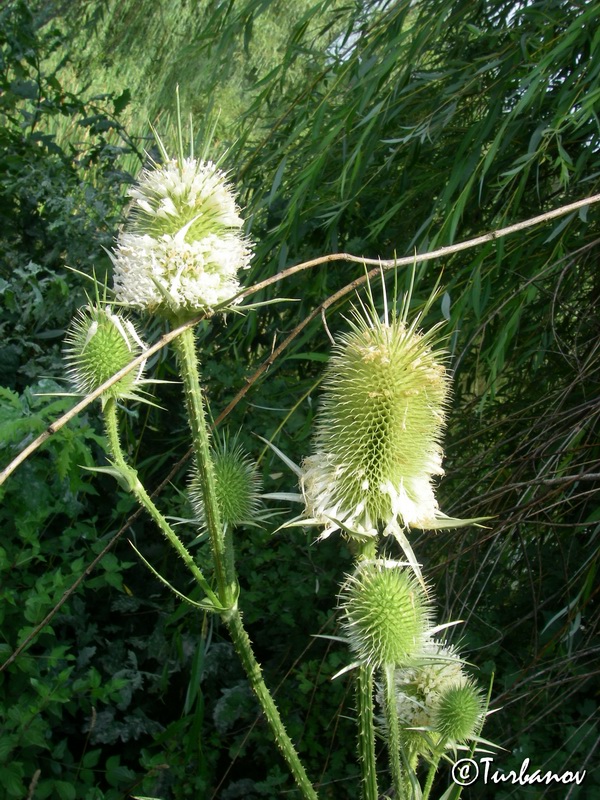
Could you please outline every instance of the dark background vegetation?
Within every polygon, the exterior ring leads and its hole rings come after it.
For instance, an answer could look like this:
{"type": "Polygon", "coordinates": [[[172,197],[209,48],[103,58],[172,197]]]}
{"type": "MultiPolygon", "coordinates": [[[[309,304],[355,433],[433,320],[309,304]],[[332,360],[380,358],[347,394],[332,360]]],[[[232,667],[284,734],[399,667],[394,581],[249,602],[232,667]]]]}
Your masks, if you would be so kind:
{"type": "MultiPolygon", "coordinates": [[[[218,111],[214,151],[224,152],[257,247],[248,285],[302,260],[336,251],[387,258],[422,252],[518,221],[600,191],[600,14],[596,2],[420,0],[414,2],[122,0],[8,1],[0,10],[0,449],[3,465],[74,402],[45,394],[65,391],[61,336],[90,285],[87,276],[110,272],[106,255],[123,217],[126,190],[152,147],[148,119],[171,141],[175,84],[200,136],[218,111]]],[[[461,618],[460,644],[485,686],[495,674],[487,736],[505,748],[495,759],[501,769],[518,768],[525,757],[542,770],[588,769],[580,788],[471,787],[464,798],[598,798],[598,562],[600,541],[598,320],[600,224],[596,206],[418,269],[414,305],[424,301],[442,271],[443,294],[426,323],[447,319],[449,365],[455,377],[439,503],[446,514],[495,516],[488,528],[414,535],[413,546],[435,586],[440,620],[461,618]]],[[[187,578],[151,523],[141,515],[0,678],[0,783],[7,798],[118,800],[138,794],[160,799],[296,797],[223,630],[170,595],[136,560],[127,537],[180,589],[189,590],[187,578]]],[[[269,532],[251,528],[237,533],[242,609],[270,685],[322,798],[357,798],[352,696],[347,678],[329,680],[350,658],[341,646],[311,634],[335,634],[335,589],[352,559],[338,537],[314,545],[312,531],[269,532]]],[[[106,459],[97,411],[92,405],[19,468],[0,490],[0,658],[6,661],[118,531],[134,508],[108,476],[82,471],[106,459]]],[[[317,316],[230,415],[227,424],[261,460],[267,490],[293,490],[293,478],[251,434],[269,437],[297,463],[307,453],[321,370],[331,345],[317,316]]],[[[215,417],[281,339],[329,295],[362,273],[359,267],[341,262],[299,274],[275,287],[272,295],[299,299],[198,329],[207,391],[215,417]]],[[[131,407],[124,416],[129,453],[150,489],[159,485],[188,447],[178,385],[163,385],[157,395],[163,410],[131,407]]],[[[183,468],[162,490],[157,501],[173,518],[188,519],[183,468]]],[[[164,351],[151,365],[156,376],[173,378],[172,358],[164,351]]],[[[327,312],[329,330],[343,330],[345,301],[327,312]]],[[[147,340],[160,334],[159,325],[145,323],[147,340]]],[[[192,542],[194,526],[183,522],[180,534],[192,542]]]]}

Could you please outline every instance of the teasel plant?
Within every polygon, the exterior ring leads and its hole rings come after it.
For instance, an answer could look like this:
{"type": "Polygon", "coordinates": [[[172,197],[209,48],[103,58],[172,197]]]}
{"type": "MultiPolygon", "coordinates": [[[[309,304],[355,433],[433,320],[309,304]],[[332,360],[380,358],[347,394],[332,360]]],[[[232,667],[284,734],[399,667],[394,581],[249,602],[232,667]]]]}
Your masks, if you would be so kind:
{"type": "MultiPolygon", "coordinates": [[[[170,327],[184,329],[173,341],[182,384],[195,461],[190,491],[200,533],[207,533],[212,553],[212,581],[205,575],[186,546],[144,488],[135,470],[127,461],[120,442],[118,404],[139,397],[137,386],[141,376],[132,374],[100,396],[111,461],[109,466],[97,469],[113,474],[148,512],[183,561],[205,597],[199,602],[179,592],[134,548],[151,572],[186,602],[205,612],[217,613],[224,622],[278,746],[304,798],[316,800],[317,796],[284,726],[272,696],[266,686],[241,617],[232,531],[237,524],[269,518],[269,512],[261,508],[260,487],[256,468],[234,439],[219,438],[211,445],[210,414],[201,386],[192,319],[236,309],[240,287],[237,274],[249,266],[253,247],[242,231],[244,224],[226,173],[211,159],[184,153],[181,115],[177,98],[178,156],[170,156],[159,136],[155,134],[162,162],[151,162],[130,190],[130,213],[109,255],[114,265],[114,307],[164,319],[170,327]]],[[[128,317],[114,313],[108,305],[99,304],[79,313],[67,337],[66,352],[71,380],[80,391],[92,392],[133,358],[133,347],[144,348],[128,317]]]]}
{"type": "MultiPolygon", "coordinates": [[[[409,538],[412,529],[431,530],[481,524],[486,518],[456,519],[442,513],[435,495],[435,479],[443,475],[442,440],[451,388],[439,325],[420,331],[420,322],[436,300],[436,289],[416,316],[410,317],[413,284],[401,299],[396,286],[389,304],[382,273],[382,315],[378,313],[369,280],[365,301],[359,297],[348,321],[349,329],[334,345],[323,382],[323,392],[313,440],[313,452],[298,466],[276,447],[270,445],[297,476],[300,493],[271,493],[267,498],[296,501],[305,506],[300,515],[280,527],[315,526],[321,529],[319,540],[337,533],[346,539],[355,557],[355,571],[344,579],[339,602],[344,641],[357,659],[345,669],[355,673],[359,760],[362,768],[363,798],[377,800],[379,793],[375,748],[376,741],[374,695],[377,681],[385,723],[380,731],[387,744],[394,798],[428,798],[439,762],[449,749],[465,746],[465,741],[485,742],[478,736],[484,715],[480,691],[469,678],[453,683],[419,737],[430,744],[416,749],[410,722],[397,714],[397,681],[431,661],[434,636],[458,623],[451,622],[433,626],[432,597],[409,538]],[[420,787],[416,771],[421,756],[431,763],[424,790],[420,787]],[[390,557],[390,544],[398,546],[400,559],[390,557]]],[[[437,660],[452,660],[436,653],[437,660]]]]}
{"type": "MultiPolygon", "coordinates": [[[[490,753],[495,751],[495,745],[480,736],[488,709],[490,691],[486,695],[467,670],[467,666],[455,647],[447,644],[435,635],[451,626],[442,625],[428,631],[411,663],[393,667],[389,665],[381,671],[376,687],[376,700],[384,715],[376,719],[389,750],[394,797],[419,798],[426,800],[430,797],[440,762],[444,759],[451,763],[457,759],[459,750],[471,757],[475,751],[490,753]],[[418,770],[422,765],[426,771],[423,786],[419,780],[418,770]]],[[[443,800],[460,797],[461,787],[454,784],[443,795],[443,800]]]]}
{"type": "Polygon", "coordinates": [[[476,524],[482,520],[456,520],[442,513],[435,496],[435,480],[443,474],[442,440],[451,387],[437,325],[424,333],[419,324],[436,299],[434,293],[417,316],[410,317],[412,287],[400,300],[397,287],[389,304],[383,279],[383,314],[378,314],[369,280],[365,300],[359,297],[348,321],[349,331],[338,339],[326,370],[312,453],[298,466],[270,444],[298,476],[299,493],[263,494],[256,467],[235,436],[212,433],[211,414],[203,391],[192,322],[200,315],[209,318],[224,312],[243,313],[254,306],[243,304],[240,277],[250,264],[252,249],[228,176],[219,163],[184,152],[181,116],[178,106],[178,153],[172,157],[156,133],[161,162],[150,162],[130,191],[130,213],[110,255],[114,266],[114,298],[98,297],[79,312],[66,336],[65,351],[69,375],[78,392],[89,395],[146,349],[129,313],[158,317],[180,332],[173,340],[193,447],[194,464],[188,487],[199,535],[210,541],[212,576],[206,574],[145,489],[121,446],[118,408],[131,400],[154,402],[143,389],[145,360],[99,396],[111,462],[96,470],[113,475],[151,516],[204,594],[199,602],[176,589],[134,548],[151,573],[184,601],[202,611],[218,615],[226,627],[276,742],[303,797],[312,800],[317,797],[264,680],[243,623],[240,607],[233,532],[239,524],[266,524],[274,514],[263,505],[266,499],[296,500],[304,506],[303,513],[280,527],[317,526],[320,540],[336,533],[348,541],[354,556],[354,571],[342,577],[338,609],[343,641],[353,659],[346,669],[355,676],[359,758],[364,800],[379,798],[376,735],[385,738],[395,798],[428,798],[439,762],[450,751],[478,739],[485,711],[482,695],[470,677],[445,668],[459,658],[434,644],[437,634],[456,623],[433,625],[433,599],[410,540],[410,531],[476,524]],[[453,674],[431,704],[419,692],[434,664],[439,675],[453,674]],[[423,759],[431,765],[423,791],[420,787],[416,769],[423,759]],[[407,702],[427,713],[418,717],[404,713],[407,702]],[[377,723],[376,696],[383,710],[383,722],[377,723]]]}

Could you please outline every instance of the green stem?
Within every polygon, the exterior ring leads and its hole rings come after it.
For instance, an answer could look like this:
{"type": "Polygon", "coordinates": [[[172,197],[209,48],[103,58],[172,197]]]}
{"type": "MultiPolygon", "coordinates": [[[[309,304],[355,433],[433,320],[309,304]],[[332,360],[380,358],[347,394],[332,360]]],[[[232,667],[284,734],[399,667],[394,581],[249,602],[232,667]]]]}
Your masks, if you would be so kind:
{"type": "MultiPolygon", "coordinates": [[[[436,750],[433,754],[423,789],[423,795],[422,800],[427,800],[430,794],[440,761],[442,760],[442,756],[446,747],[446,741],[442,741],[438,742],[436,750]]],[[[457,784],[454,788],[459,788],[457,784]]]]}
{"type": "Polygon", "coordinates": [[[374,686],[373,667],[367,664],[360,664],[356,671],[356,692],[358,727],[358,754],[362,772],[363,800],[378,800],[378,791],[375,750],[374,713],[373,694],[374,686]]]}
{"type": "Polygon", "coordinates": [[[241,614],[237,606],[237,582],[235,572],[232,537],[224,535],[216,497],[214,471],[210,450],[208,429],[199,379],[199,374],[193,329],[187,329],[174,341],[184,386],[186,404],[202,491],[207,528],[211,539],[217,584],[220,598],[226,610],[220,615],[228,628],[235,648],[245,670],[251,686],[259,701],[277,744],[305,800],[317,800],[317,795],[309,780],[285,728],[273,699],[264,682],[261,668],[254,655],[250,640],[244,628],[241,614]]]}
{"type": "Polygon", "coordinates": [[[212,603],[218,608],[220,607],[219,601],[189,552],[154,504],[138,477],[137,471],[126,462],[122,451],[118,429],[117,410],[115,398],[108,398],[103,405],[103,417],[111,455],[116,467],[126,480],[131,492],[133,493],[137,500],[148,512],[177,553],[182,559],[190,572],[212,603]]]}
{"type": "MultiPolygon", "coordinates": [[[[356,692],[358,735],[358,753],[362,774],[363,800],[378,800],[379,794],[377,776],[375,745],[374,712],[374,667],[367,664],[359,664],[356,673],[356,692]]],[[[377,543],[375,537],[368,537],[360,541],[354,541],[354,558],[356,566],[365,560],[375,559],[377,554],[377,543]]]]}
{"type": "Polygon", "coordinates": [[[399,725],[396,704],[394,673],[394,665],[386,665],[383,670],[384,686],[384,706],[387,725],[387,743],[390,769],[396,800],[402,800],[405,796],[405,786],[402,773],[401,765],[399,725]]]}
{"type": "Polygon", "coordinates": [[[206,523],[211,542],[218,593],[222,604],[227,608],[235,605],[237,593],[235,575],[228,574],[224,538],[217,499],[213,464],[210,449],[209,436],[201,390],[195,343],[194,332],[191,328],[184,331],[173,343],[177,354],[183,383],[188,419],[192,435],[192,441],[204,504],[206,523]]]}
{"type": "Polygon", "coordinates": [[[224,549],[225,553],[225,574],[232,577],[233,582],[236,582],[235,551],[232,526],[225,524],[223,527],[224,549]]]}
{"type": "Polygon", "coordinates": [[[428,800],[433,784],[434,779],[436,774],[439,763],[441,757],[437,755],[431,763],[428,773],[423,791],[422,800],[428,800]]]}
{"type": "Polygon", "coordinates": [[[277,745],[285,759],[298,787],[306,800],[318,800],[318,797],[309,780],[292,742],[286,731],[275,703],[264,681],[261,668],[254,655],[249,637],[243,625],[241,613],[237,609],[226,622],[236,650],[244,668],[252,688],[258,699],[275,738],[277,745]]]}

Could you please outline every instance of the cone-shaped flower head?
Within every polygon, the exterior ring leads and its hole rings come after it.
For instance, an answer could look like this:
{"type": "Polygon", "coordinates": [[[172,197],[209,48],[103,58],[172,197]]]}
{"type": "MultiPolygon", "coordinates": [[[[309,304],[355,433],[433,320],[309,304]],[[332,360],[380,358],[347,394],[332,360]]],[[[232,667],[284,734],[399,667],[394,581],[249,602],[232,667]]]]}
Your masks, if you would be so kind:
{"type": "MultiPolygon", "coordinates": [[[[233,527],[243,524],[258,524],[263,518],[262,502],[260,497],[261,481],[255,464],[241,445],[237,444],[235,438],[231,443],[226,437],[216,440],[212,453],[217,502],[222,524],[233,527]]],[[[192,476],[189,489],[191,503],[201,527],[205,527],[204,505],[199,475],[195,469],[192,476]]]]}
{"type": "MultiPolygon", "coordinates": [[[[121,315],[112,313],[110,306],[104,306],[89,304],[79,310],[66,334],[65,341],[65,359],[67,363],[69,377],[79,393],[86,395],[99,388],[102,384],[143,352],[146,348],[136,331],[132,322],[121,315]]],[[[111,397],[118,399],[140,399],[139,386],[143,382],[142,375],[145,361],[140,366],[128,373],[104,393],[102,398],[111,397]]]]}
{"type": "Polygon", "coordinates": [[[342,612],[342,621],[351,648],[361,660],[374,666],[390,665],[403,666],[410,664],[420,655],[430,627],[431,609],[425,590],[412,571],[389,562],[377,561],[361,563],[354,575],[348,576],[340,594],[340,605],[342,612]]]}
{"type": "Polygon", "coordinates": [[[118,300],[125,304],[151,310],[163,309],[176,314],[191,314],[211,308],[233,297],[239,290],[238,271],[248,267],[252,253],[249,241],[240,233],[243,223],[225,173],[210,161],[187,158],[152,166],[142,172],[137,185],[128,191],[133,203],[128,223],[118,238],[115,252],[111,256],[114,266],[114,288],[118,300]]]}
{"type": "Polygon", "coordinates": [[[440,514],[431,482],[433,476],[443,475],[441,441],[449,389],[448,377],[439,355],[432,350],[435,329],[424,334],[416,330],[417,321],[410,325],[399,316],[382,322],[373,310],[360,315],[356,312],[349,331],[335,347],[326,374],[313,455],[304,460],[301,481],[307,517],[326,526],[323,537],[339,527],[361,534],[376,535],[381,524],[389,534],[406,527],[433,528],[440,514]]]}

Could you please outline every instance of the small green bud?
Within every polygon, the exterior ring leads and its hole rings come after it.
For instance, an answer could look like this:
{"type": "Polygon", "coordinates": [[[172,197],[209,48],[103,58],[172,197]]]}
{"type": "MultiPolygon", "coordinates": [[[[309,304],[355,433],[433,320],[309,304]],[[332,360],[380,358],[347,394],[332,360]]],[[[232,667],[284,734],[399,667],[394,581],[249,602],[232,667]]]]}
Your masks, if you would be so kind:
{"type": "Polygon", "coordinates": [[[433,716],[433,728],[440,736],[443,741],[458,744],[466,741],[478,732],[483,715],[483,699],[480,691],[471,679],[467,679],[463,684],[450,687],[441,695],[433,716]]]}
{"type": "Polygon", "coordinates": [[[423,587],[412,571],[384,562],[366,562],[358,568],[354,575],[348,576],[340,595],[343,623],[352,650],[364,661],[377,667],[385,665],[407,665],[414,661],[421,651],[431,622],[430,602],[423,587]]]}
{"type": "MultiPolygon", "coordinates": [[[[143,352],[145,348],[131,321],[121,315],[112,313],[110,306],[102,306],[89,304],[79,310],[66,334],[65,341],[65,359],[67,363],[69,378],[81,394],[86,395],[94,391],[143,352]]],[[[106,391],[102,398],[111,397],[117,399],[139,399],[137,387],[142,381],[144,362],[136,369],[131,371],[106,391]]]]}
{"type": "MultiPolygon", "coordinates": [[[[235,439],[231,444],[225,437],[217,440],[212,449],[212,454],[217,502],[220,512],[221,522],[225,525],[233,527],[244,524],[255,524],[262,519],[260,494],[261,490],[261,481],[255,464],[241,445],[237,445],[235,439]]],[[[200,525],[205,526],[204,504],[199,474],[195,470],[190,483],[189,491],[191,503],[200,525]]]]}

